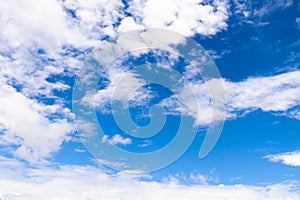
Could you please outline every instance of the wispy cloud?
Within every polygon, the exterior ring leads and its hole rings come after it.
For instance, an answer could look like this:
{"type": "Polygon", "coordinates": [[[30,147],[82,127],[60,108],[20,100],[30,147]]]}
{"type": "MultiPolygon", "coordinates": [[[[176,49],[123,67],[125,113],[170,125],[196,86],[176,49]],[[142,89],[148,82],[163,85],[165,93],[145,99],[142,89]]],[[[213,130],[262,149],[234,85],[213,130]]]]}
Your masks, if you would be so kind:
{"type": "Polygon", "coordinates": [[[225,89],[228,108],[231,111],[242,109],[243,110],[255,108],[256,109],[260,109],[264,111],[285,111],[298,105],[300,105],[299,96],[300,98],[300,83],[299,79],[300,71],[294,71],[285,73],[273,76],[265,77],[253,77],[241,82],[225,82],[225,89]]]}
{"type": "MultiPolygon", "coordinates": [[[[258,109],[262,110],[262,111],[280,115],[285,115],[289,117],[299,119],[299,111],[296,107],[300,105],[300,81],[298,77],[300,76],[300,71],[292,71],[274,76],[258,77],[252,77],[240,82],[232,82],[229,80],[223,80],[225,96],[226,99],[227,119],[232,119],[243,116],[246,114],[258,109]]],[[[184,102],[189,107],[181,107],[176,101],[175,95],[162,102],[162,105],[167,106],[170,113],[179,114],[178,110],[182,112],[182,114],[192,116],[196,121],[198,125],[204,125],[210,123],[211,120],[212,110],[209,92],[204,82],[199,81],[195,81],[189,86],[193,88],[194,93],[188,94],[186,89],[182,88],[180,94],[184,102]],[[198,99],[198,104],[193,104],[187,101],[195,97],[198,99]]]]}
{"type": "Polygon", "coordinates": [[[269,18],[268,18],[270,14],[276,11],[286,9],[292,6],[294,2],[292,1],[294,0],[282,0],[266,1],[259,3],[255,1],[249,1],[233,0],[232,3],[232,8],[234,13],[234,17],[238,19],[237,23],[245,23],[250,24],[254,26],[263,26],[269,24],[269,18]]]}

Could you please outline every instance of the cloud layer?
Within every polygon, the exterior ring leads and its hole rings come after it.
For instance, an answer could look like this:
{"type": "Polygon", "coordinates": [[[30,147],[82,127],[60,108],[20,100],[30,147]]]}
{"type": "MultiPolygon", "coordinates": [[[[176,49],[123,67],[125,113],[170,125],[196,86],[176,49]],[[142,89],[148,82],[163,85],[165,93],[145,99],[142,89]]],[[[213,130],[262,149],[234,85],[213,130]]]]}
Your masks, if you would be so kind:
{"type": "Polygon", "coordinates": [[[0,157],[1,167],[1,172],[6,172],[1,174],[0,185],[0,196],[1,200],[16,200],[20,199],[25,200],[37,200],[47,197],[48,200],[57,200],[62,199],[69,200],[73,199],[84,200],[88,199],[93,200],[100,199],[115,200],[126,199],[149,200],[156,199],[160,200],[169,199],[179,200],[184,199],[199,200],[197,199],[216,200],[224,199],[236,200],[240,199],[251,200],[259,200],[263,199],[270,200],[299,200],[300,196],[297,183],[289,182],[263,186],[239,185],[233,185],[229,186],[221,185],[215,185],[215,186],[199,184],[188,186],[180,184],[175,177],[169,178],[167,182],[143,181],[139,180],[140,177],[151,178],[145,175],[136,175],[121,173],[112,176],[97,168],[86,166],[62,166],[56,169],[52,168],[29,168],[18,161],[11,159],[0,157]],[[20,173],[12,173],[15,170],[20,173]]]}

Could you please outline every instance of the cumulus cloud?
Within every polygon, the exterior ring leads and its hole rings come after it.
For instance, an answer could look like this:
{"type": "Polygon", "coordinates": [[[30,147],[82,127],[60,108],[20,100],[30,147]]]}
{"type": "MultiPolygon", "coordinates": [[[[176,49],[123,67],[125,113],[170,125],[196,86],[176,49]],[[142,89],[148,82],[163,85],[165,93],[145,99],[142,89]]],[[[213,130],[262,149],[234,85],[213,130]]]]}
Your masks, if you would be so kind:
{"type": "Polygon", "coordinates": [[[205,3],[201,0],[189,0],[185,1],[177,0],[167,0],[163,1],[155,0],[149,0],[145,1],[141,0],[134,0],[129,2],[129,7],[127,10],[132,15],[121,22],[120,31],[129,30],[132,28],[139,28],[141,25],[148,28],[163,28],[178,32],[186,36],[191,36],[195,34],[209,35],[213,35],[222,30],[227,29],[227,24],[226,22],[229,16],[229,5],[228,1],[213,0],[211,4],[205,3]],[[126,29],[124,24],[130,25],[126,29]]]}
{"type": "Polygon", "coordinates": [[[123,12],[122,10],[124,6],[121,1],[90,1],[88,2],[79,0],[77,1],[61,1],[47,0],[43,2],[38,2],[30,0],[22,1],[18,0],[14,0],[9,2],[1,2],[0,10],[1,15],[0,22],[2,29],[1,33],[2,41],[6,43],[9,47],[15,48],[24,45],[28,48],[36,46],[36,47],[44,49],[49,53],[53,53],[66,44],[78,47],[82,46],[95,45],[96,40],[106,35],[111,36],[116,33],[114,26],[123,16],[123,12]]]}
{"type": "Polygon", "coordinates": [[[33,99],[29,99],[21,93],[16,91],[13,87],[6,85],[2,85],[0,88],[0,127],[2,127],[0,138],[0,146],[5,147],[4,150],[8,150],[15,156],[33,163],[40,162],[49,157],[53,153],[59,150],[62,142],[68,140],[68,135],[73,129],[70,123],[65,119],[51,117],[51,115],[59,113],[60,114],[65,114],[66,117],[71,112],[66,108],[62,108],[56,105],[48,105],[42,104],[33,99]]]}
{"type": "Polygon", "coordinates": [[[286,165],[294,166],[295,167],[299,167],[300,165],[300,151],[295,151],[293,152],[288,152],[279,154],[269,155],[264,158],[267,158],[269,161],[274,162],[280,162],[286,165]]]}
{"type": "MultiPolygon", "coordinates": [[[[16,171],[21,171],[25,174],[2,173],[0,183],[0,197],[3,199],[18,200],[16,199],[29,200],[36,200],[44,198],[46,196],[48,200],[64,199],[68,200],[75,199],[81,200],[88,199],[94,200],[99,199],[115,200],[124,199],[156,199],[160,200],[165,199],[189,199],[193,200],[200,199],[214,200],[227,199],[233,199],[257,200],[264,199],[269,200],[278,199],[283,200],[294,199],[292,200],[300,199],[297,183],[289,182],[263,186],[239,185],[218,185],[214,186],[203,184],[197,184],[188,186],[182,184],[174,177],[165,182],[147,181],[141,181],[136,173],[132,175],[124,173],[120,173],[112,176],[107,174],[103,170],[89,166],[62,166],[58,168],[51,168],[47,167],[39,168],[30,168],[15,160],[0,157],[1,162],[9,163],[10,168],[4,168],[2,164],[1,172],[8,172],[13,166],[16,171]]],[[[140,175],[144,177],[145,173],[140,175]]],[[[147,180],[152,178],[148,176],[147,180]]]]}

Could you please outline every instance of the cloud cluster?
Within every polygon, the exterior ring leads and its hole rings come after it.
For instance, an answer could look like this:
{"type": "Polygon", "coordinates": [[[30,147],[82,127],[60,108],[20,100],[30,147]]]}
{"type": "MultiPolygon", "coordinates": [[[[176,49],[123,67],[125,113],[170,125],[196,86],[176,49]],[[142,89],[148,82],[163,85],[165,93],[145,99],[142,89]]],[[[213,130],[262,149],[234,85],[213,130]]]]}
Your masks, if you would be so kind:
{"type": "MultiPolygon", "coordinates": [[[[118,32],[140,28],[165,28],[190,36],[197,34],[206,35],[214,35],[227,28],[229,14],[229,1],[173,0],[132,0],[126,5],[121,1],[101,1],[67,0],[63,1],[49,0],[40,1],[28,0],[0,1],[0,139],[1,153],[36,164],[46,163],[52,154],[60,150],[62,143],[70,139],[70,135],[74,130],[71,121],[72,115],[66,104],[65,95],[69,94],[71,85],[54,77],[72,78],[81,66],[82,60],[89,49],[101,43],[107,36],[114,37],[118,32]]],[[[17,160],[0,157],[0,200],[29,199],[83,199],[207,199],[294,199],[300,199],[299,192],[294,190],[294,185],[289,183],[261,186],[235,185],[231,186],[220,185],[216,186],[202,185],[186,186],[174,181],[163,183],[152,181],[147,182],[120,176],[111,176],[100,170],[89,166],[63,166],[56,168],[37,167],[32,169],[17,160]]],[[[239,117],[238,111],[250,111],[254,109],[275,112],[300,119],[299,110],[295,109],[300,103],[300,71],[296,71],[268,77],[255,77],[239,82],[223,81],[226,94],[226,103],[230,118],[239,117]]],[[[204,83],[196,81],[192,83],[195,94],[187,94],[184,87],[179,93],[186,104],[190,105],[189,98],[194,95],[199,99],[200,104],[181,110],[183,114],[193,116],[198,125],[204,125],[210,122],[211,103],[204,83]],[[192,111],[199,109],[199,113],[192,111]]],[[[129,77],[127,84],[122,86],[115,97],[119,100],[129,99],[127,91],[141,86],[144,82],[132,73],[129,77]]],[[[299,152],[292,152],[267,156],[269,160],[299,167],[299,152]]],[[[146,90],[140,90],[132,100],[133,104],[140,105],[149,101],[153,94],[146,90]]],[[[133,141],[118,135],[105,139],[113,144],[128,145],[133,141]]],[[[117,82],[111,81],[109,86],[98,93],[100,99],[105,98],[112,94],[117,82]]],[[[176,114],[178,108],[174,96],[161,103],[176,114]]],[[[110,71],[110,80],[118,80],[123,71],[110,71]]],[[[205,182],[207,178],[197,174],[193,179],[205,182]]],[[[255,15],[264,15],[265,10],[261,9],[255,15]]],[[[283,7],[290,5],[289,1],[284,1],[283,7]]],[[[146,146],[152,143],[148,141],[142,144],[146,146]]],[[[243,10],[245,16],[250,14],[243,10]]]]}
{"type": "Polygon", "coordinates": [[[40,2],[30,0],[24,1],[15,0],[8,2],[0,1],[0,23],[1,27],[0,36],[0,84],[1,108],[0,106],[1,151],[32,163],[43,162],[60,149],[63,142],[69,140],[70,133],[75,131],[71,122],[72,116],[65,95],[70,95],[70,83],[66,83],[62,78],[69,78],[75,75],[76,70],[80,67],[85,49],[93,46],[99,43],[98,39],[110,33],[104,31],[94,30],[98,23],[111,26],[119,20],[116,18],[118,10],[122,8],[121,2],[112,3],[103,1],[86,3],[82,1],[75,1],[72,5],[67,1],[48,0],[40,2]],[[78,19],[70,15],[71,7],[78,10],[78,19]],[[88,20],[88,14],[100,17],[93,20],[88,20]],[[95,10],[95,6],[99,8],[95,10]]]}
{"type": "Polygon", "coordinates": [[[223,1],[215,0],[210,3],[205,3],[201,0],[188,0],[184,1],[178,0],[167,0],[163,1],[155,0],[149,0],[145,1],[141,0],[129,1],[129,6],[127,10],[130,12],[131,16],[122,20],[119,29],[121,31],[125,31],[134,28],[144,27],[159,28],[163,28],[178,32],[186,36],[191,36],[195,34],[209,35],[213,35],[222,30],[227,29],[227,24],[226,22],[229,16],[229,5],[228,1],[223,1]]]}
{"type": "MultiPolygon", "coordinates": [[[[69,122],[70,116],[64,96],[70,94],[70,83],[63,82],[59,77],[69,78],[75,75],[76,71],[81,67],[82,60],[91,47],[101,43],[107,36],[114,37],[118,31],[131,28],[128,24],[133,23],[138,28],[144,27],[168,28],[190,36],[199,33],[205,35],[212,35],[227,28],[226,21],[228,17],[228,2],[215,1],[205,4],[200,1],[164,1],[162,7],[166,10],[154,11],[162,6],[162,2],[153,0],[145,1],[130,1],[127,6],[123,1],[85,1],[81,0],[69,1],[46,0],[42,2],[31,0],[0,1],[0,72],[1,94],[3,105],[0,110],[1,114],[0,126],[1,130],[1,145],[7,147],[13,155],[31,162],[35,162],[48,157],[52,153],[58,150],[72,128],[69,122]],[[191,8],[193,12],[186,11],[191,8]],[[9,147],[14,144],[13,148],[9,147]]],[[[141,91],[139,97],[140,99],[145,91],[141,91]]]]}
{"type": "Polygon", "coordinates": [[[114,200],[127,199],[149,200],[156,199],[160,200],[167,199],[188,199],[195,200],[201,199],[212,200],[229,199],[233,200],[237,199],[254,200],[266,199],[267,200],[287,200],[291,199],[296,200],[300,199],[300,197],[297,183],[289,182],[263,186],[239,185],[214,185],[198,184],[187,186],[179,183],[176,177],[170,178],[165,182],[158,182],[149,180],[151,177],[143,175],[120,173],[112,176],[107,174],[101,169],[88,166],[62,166],[56,169],[52,168],[30,168],[16,160],[0,157],[1,165],[1,172],[6,172],[1,174],[0,187],[0,197],[4,200],[16,200],[20,199],[25,200],[38,200],[46,197],[50,200],[54,200],[63,199],[67,200],[75,199],[82,200],[89,199],[93,200],[100,199],[114,200]],[[142,176],[150,181],[142,181],[138,179],[142,176]],[[12,169],[22,173],[12,173],[12,169]]]}

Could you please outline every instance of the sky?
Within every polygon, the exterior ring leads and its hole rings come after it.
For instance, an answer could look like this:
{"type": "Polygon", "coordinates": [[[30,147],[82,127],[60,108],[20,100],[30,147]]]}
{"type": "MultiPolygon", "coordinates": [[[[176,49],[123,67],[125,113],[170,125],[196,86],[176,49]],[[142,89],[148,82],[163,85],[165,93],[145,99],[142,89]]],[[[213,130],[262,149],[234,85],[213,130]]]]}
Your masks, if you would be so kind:
{"type": "Polygon", "coordinates": [[[26,0],[0,1],[0,200],[71,199],[87,200],[102,199],[114,200],[139,199],[192,199],[225,200],[243,199],[300,200],[300,6],[300,2],[291,0],[255,1],[224,0],[163,0],[130,0],[126,1],[92,0],[46,0],[42,1],[26,0]]]}

